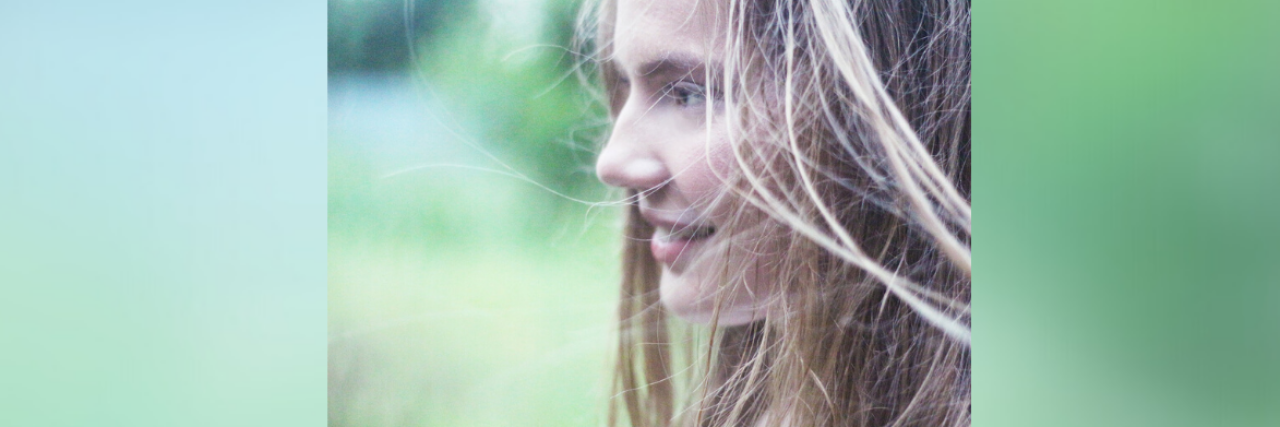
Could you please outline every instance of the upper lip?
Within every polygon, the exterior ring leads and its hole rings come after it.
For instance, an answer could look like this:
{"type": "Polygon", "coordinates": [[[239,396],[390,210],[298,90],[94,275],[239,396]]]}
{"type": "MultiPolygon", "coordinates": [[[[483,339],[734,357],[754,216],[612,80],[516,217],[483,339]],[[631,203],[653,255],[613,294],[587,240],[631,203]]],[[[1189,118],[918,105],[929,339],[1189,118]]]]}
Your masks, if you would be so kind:
{"type": "Polygon", "coordinates": [[[641,216],[650,224],[658,228],[663,228],[670,231],[682,231],[699,228],[707,228],[712,226],[707,221],[699,219],[695,211],[691,209],[682,210],[678,215],[669,215],[665,209],[663,212],[652,208],[642,207],[640,211],[641,216]]]}

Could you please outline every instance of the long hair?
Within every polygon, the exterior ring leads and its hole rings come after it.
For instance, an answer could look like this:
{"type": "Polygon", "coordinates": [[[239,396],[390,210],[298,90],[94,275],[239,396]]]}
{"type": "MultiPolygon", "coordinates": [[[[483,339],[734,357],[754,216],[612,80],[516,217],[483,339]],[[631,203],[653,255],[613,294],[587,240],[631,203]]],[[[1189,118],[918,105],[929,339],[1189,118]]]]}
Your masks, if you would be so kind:
{"type": "MultiPolygon", "coordinates": [[[[719,0],[727,3],[728,48],[722,76],[713,76],[722,94],[737,166],[732,174],[722,177],[741,218],[722,227],[733,236],[773,236],[767,240],[731,237],[721,250],[768,252],[777,287],[765,318],[744,326],[681,331],[669,322],[656,293],[661,271],[645,244],[653,231],[632,204],[626,217],[617,366],[615,374],[616,404],[611,406],[609,424],[619,425],[624,417],[634,426],[967,426],[970,422],[970,290],[971,286],[970,129],[970,18],[968,1],[917,0],[719,0]]],[[[580,21],[580,48],[601,63],[608,62],[615,11],[612,0],[587,5],[580,21]]],[[[726,266],[717,300],[728,301],[739,288],[733,266],[726,266]]],[[[616,97],[614,67],[595,66],[607,97],[616,97]]]]}

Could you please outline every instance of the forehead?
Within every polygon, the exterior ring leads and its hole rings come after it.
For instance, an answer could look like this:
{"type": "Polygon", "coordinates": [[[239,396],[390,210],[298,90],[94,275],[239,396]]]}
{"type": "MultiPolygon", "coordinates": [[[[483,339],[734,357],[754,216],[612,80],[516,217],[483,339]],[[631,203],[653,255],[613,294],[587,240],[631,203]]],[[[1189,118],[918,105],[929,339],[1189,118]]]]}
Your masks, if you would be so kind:
{"type": "Polygon", "coordinates": [[[718,40],[724,33],[722,15],[719,11],[724,0],[617,0],[613,42],[614,59],[624,67],[634,67],[651,60],[674,56],[692,56],[704,60],[708,60],[708,53],[720,44],[718,40]]]}

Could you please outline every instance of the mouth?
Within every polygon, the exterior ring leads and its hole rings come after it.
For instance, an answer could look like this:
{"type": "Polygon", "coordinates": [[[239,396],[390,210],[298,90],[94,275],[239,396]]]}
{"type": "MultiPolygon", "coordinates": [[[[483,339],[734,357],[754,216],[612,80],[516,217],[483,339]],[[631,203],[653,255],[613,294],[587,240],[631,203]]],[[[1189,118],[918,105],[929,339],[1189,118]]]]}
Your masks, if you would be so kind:
{"type": "Polygon", "coordinates": [[[650,243],[650,248],[653,256],[658,262],[671,266],[679,262],[686,262],[694,256],[701,243],[710,239],[716,232],[715,226],[692,223],[683,223],[663,220],[646,216],[646,220],[656,228],[650,243]]]}

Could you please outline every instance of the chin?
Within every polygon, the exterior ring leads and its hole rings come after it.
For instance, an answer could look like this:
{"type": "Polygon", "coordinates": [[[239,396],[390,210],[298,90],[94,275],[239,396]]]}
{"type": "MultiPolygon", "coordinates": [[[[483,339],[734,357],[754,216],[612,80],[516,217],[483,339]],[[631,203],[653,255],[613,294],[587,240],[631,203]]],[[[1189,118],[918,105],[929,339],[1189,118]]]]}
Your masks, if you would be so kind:
{"type": "MultiPolygon", "coordinates": [[[[718,287],[716,281],[688,272],[684,274],[676,274],[664,267],[659,287],[661,302],[667,310],[682,320],[695,324],[710,325],[714,316],[717,300],[715,293],[718,287]]],[[[728,300],[723,302],[716,323],[716,327],[724,327],[744,325],[763,318],[766,311],[752,301],[740,301],[728,300]]]]}

